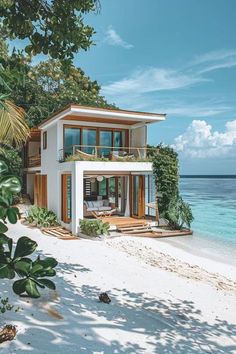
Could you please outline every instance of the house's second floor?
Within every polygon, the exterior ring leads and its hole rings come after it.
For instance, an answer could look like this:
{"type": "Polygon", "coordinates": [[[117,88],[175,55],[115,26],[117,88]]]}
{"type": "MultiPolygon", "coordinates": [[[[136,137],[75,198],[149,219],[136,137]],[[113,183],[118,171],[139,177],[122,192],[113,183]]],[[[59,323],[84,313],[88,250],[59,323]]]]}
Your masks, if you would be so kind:
{"type": "Polygon", "coordinates": [[[102,161],[141,161],[146,158],[148,154],[147,141],[147,125],[165,120],[165,114],[159,114],[100,108],[82,106],[78,105],[69,105],[46,120],[39,125],[38,129],[37,141],[33,141],[29,140],[28,146],[31,150],[27,152],[27,167],[32,167],[32,164],[38,164],[40,163],[44,166],[58,162],[78,160],[102,161]]]}

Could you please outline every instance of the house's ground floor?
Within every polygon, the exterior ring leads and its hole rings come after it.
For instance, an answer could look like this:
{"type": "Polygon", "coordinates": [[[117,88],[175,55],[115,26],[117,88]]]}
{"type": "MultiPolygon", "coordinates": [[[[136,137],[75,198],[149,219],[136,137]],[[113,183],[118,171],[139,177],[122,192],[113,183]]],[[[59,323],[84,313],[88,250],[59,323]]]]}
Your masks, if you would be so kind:
{"type": "Polygon", "coordinates": [[[155,191],[152,173],[152,164],[149,162],[110,162],[78,161],[58,164],[58,169],[50,171],[26,171],[25,177],[26,183],[26,191],[36,205],[42,206],[54,211],[64,226],[68,228],[76,235],[79,230],[79,220],[86,218],[120,218],[149,219],[155,220],[156,216],[156,210],[150,207],[150,203],[155,202],[155,191]]]}

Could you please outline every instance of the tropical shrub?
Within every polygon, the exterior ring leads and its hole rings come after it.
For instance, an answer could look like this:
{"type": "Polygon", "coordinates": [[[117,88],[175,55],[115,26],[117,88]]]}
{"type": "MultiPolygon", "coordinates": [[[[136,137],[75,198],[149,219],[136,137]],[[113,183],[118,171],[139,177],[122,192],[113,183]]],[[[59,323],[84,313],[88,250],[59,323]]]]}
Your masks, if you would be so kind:
{"type": "Polygon", "coordinates": [[[43,288],[47,287],[51,289],[55,289],[55,284],[50,280],[44,277],[53,277],[56,273],[55,268],[58,262],[53,258],[49,257],[42,260],[39,257],[34,261],[27,257],[33,253],[37,247],[37,243],[29,238],[24,236],[19,238],[15,247],[13,247],[13,239],[9,237],[5,234],[8,230],[6,223],[8,221],[13,224],[16,223],[20,214],[18,208],[12,206],[13,194],[15,193],[19,193],[21,189],[21,185],[18,178],[9,174],[9,169],[6,163],[0,160],[0,278],[5,279],[14,279],[16,275],[20,278],[13,283],[13,290],[17,295],[26,294],[31,297],[36,298],[40,296],[38,288],[43,288]]]}
{"type": "Polygon", "coordinates": [[[166,215],[169,221],[171,226],[175,229],[181,229],[186,226],[186,227],[190,228],[192,222],[194,218],[190,207],[188,203],[184,202],[181,196],[178,196],[173,198],[169,204],[168,209],[166,213],[166,215]]]}
{"type": "Polygon", "coordinates": [[[100,235],[109,235],[109,230],[110,226],[108,222],[105,222],[105,223],[101,220],[81,220],[80,222],[80,226],[81,232],[87,235],[96,237],[100,235]]]}
{"type": "Polygon", "coordinates": [[[13,149],[14,148],[0,147],[0,159],[1,159],[6,162],[6,163],[11,174],[12,174],[15,176],[20,176],[21,178],[22,172],[22,159],[20,156],[19,152],[13,149]]]}
{"type": "Polygon", "coordinates": [[[27,221],[31,224],[32,224],[38,227],[47,227],[60,225],[59,224],[56,214],[52,211],[51,211],[46,208],[36,206],[32,206],[29,210],[26,220],[27,221]]]}

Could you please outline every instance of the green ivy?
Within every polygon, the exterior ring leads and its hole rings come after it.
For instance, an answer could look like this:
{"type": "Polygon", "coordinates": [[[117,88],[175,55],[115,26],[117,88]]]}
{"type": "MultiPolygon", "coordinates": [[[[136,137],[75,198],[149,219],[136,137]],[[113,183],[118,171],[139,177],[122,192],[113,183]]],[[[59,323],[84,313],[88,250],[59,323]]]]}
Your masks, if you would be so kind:
{"type": "Polygon", "coordinates": [[[167,218],[170,222],[170,225],[174,228],[179,229],[185,226],[190,227],[193,217],[190,206],[186,203],[183,200],[179,193],[179,167],[178,154],[170,147],[161,145],[157,146],[158,152],[157,154],[153,154],[153,173],[154,179],[157,195],[157,199],[160,216],[167,218]]]}

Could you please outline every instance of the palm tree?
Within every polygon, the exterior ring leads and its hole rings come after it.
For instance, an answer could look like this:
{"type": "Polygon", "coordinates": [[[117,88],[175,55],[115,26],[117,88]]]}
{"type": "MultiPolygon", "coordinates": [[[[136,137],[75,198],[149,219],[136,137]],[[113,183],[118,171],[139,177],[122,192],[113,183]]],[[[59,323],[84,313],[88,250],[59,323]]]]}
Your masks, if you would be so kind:
{"type": "Polygon", "coordinates": [[[22,145],[27,139],[29,135],[30,131],[25,119],[24,111],[22,108],[18,107],[12,102],[6,99],[6,95],[0,95],[0,144],[8,145],[9,146],[13,146],[17,148],[21,147],[22,145]]]}

